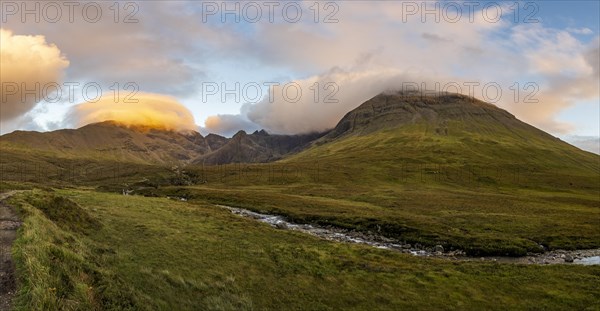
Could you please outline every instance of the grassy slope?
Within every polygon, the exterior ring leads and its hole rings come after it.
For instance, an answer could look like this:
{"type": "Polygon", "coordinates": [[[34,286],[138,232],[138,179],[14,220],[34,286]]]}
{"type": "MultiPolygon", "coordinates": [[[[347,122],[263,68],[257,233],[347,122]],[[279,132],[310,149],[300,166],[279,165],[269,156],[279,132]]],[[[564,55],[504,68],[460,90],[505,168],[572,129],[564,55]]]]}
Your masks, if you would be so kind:
{"type": "Polygon", "coordinates": [[[600,248],[600,157],[577,149],[548,136],[532,135],[527,129],[495,127],[487,123],[479,125],[468,124],[478,131],[460,127],[464,124],[450,124],[451,136],[434,135],[427,124],[416,124],[360,136],[351,136],[326,144],[316,146],[271,166],[245,166],[242,170],[234,165],[209,178],[209,183],[185,188],[175,187],[150,191],[161,195],[170,194],[285,215],[297,221],[336,225],[365,231],[381,229],[382,234],[429,245],[439,244],[465,250],[472,254],[522,255],[529,251],[541,251],[539,244],[551,249],[600,248]]]}
{"type": "Polygon", "coordinates": [[[48,132],[17,131],[0,136],[0,150],[5,151],[32,154],[69,159],[83,159],[101,161],[117,161],[142,164],[174,164],[189,161],[197,156],[197,152],[208,147],[199,134],[186,134],[137,126],[133,127],[127,127],[111,121],[106,122],[90,124],[75,130],[65,129],[48,132]]]}
{"type": "MultiPolygon", "coordinates": [[[[540,251],[539,244],[552,248],[587,248],[600,247],[600,230],[598,225],[600,200],[599,157],[562,143],[550,142],[548,137],[538,137],[521,129],[491,128],[488,122],[474,130],[467,128],[460,130],[461,124],[450,124],[450,136],[435,135],[426,124],[416,124],[363,136],[354,136],[311,148],[277,164],[237,165],[205,168],[189,167],[185,169],[196,177],[196,183],[206,179],[208,183],[181,189],[177,188],[146,189],[145,193],[186,195],[209,199],[213,202],[278,213],[303,222],[327,223],[365,231],[381,229],[383,234],[428,245],[440,244],[465,250],[474,255],[486,254],[521,255],[528,251],[540,251]],[[528,137],[527,143],[513,137],[528,137]]],[[[101,185],[116,192],[149,178],[143,185],[169,182],[170,169],[132,164],[118,164],[108,161],[91,162],[77,159],[42,159],[62,169],[63,186],[72,182],[84,185],[101,185]],[[69,174],[69,167],[89,167],[88,171],[75,168],[75,178],[69,174]]],[[[21,154],[3,153],[2,162],[12,163],[27,162],[38,157],[21,154]]],[[[43,179],[51,174],[26,175],[23,179],[14,171],[12,178],[49,183],[43,179]]]]}
{"type": "MultiPolygon", "coordinates": [[[[215,210],[209,203],[221,203],[282,214],[298,221],[330,224],[367,231],[381,228],[383,234],[429,245],[441,244],[466,250],[474,254],[519,254],[540,250],[538,243],[551,248],[579,248],[600,247],[600,158],[523,127],[507,127],[488,122],[478,123],[472,119],[468,122],[448,121],[449,136],[438,135],[430,124],[413,124],[315,146],[276,164],[231,166],[204,169],[187,167],[197,181],[209,181],[195,186],[148,189],[146,179],[169,182],[171,169],[130,163],[124,171],[111,155],[83,154],[58,156],[51,152],[34,151],[2,142],[0,148],[3,173],[0,188],[32,187],[21,182],[64,185],[99,185],[117,192],[135,183],[144,186],[147,194],[188,196],[194,205],[164,200],[73,190],[59,191],[59,195],[71,196],[100,226],[83,216],[84,226],[68,227],[41,202],[52,199],[38,192],[33,197],[16,199],[27,220],[15,249],[22,281],[20,309],[96,309],[100,308],[165,309],[171,304],[177,308],[251,309],[278,308],[322,309],[429,306],[433,308],[498,309],[515,308],[598,309],[599,296],[593,290],[600,274],[598,267],[553,266],[540,267],[447,262],[421,259],[357,246],[337,245],[290,232],[283,232],[215,210]],[[51,167],[33,174],[23,173],[22,164],[51,167]]],[[[46,206],[61,208],[60,200],[46,206]]]]}
{"type": "Polygon", "coordinates": [[[276,230],[266,225],[238,217],[203,202],[192,204],[156,198],[133,197],[79,190],[61,190],[54,194],[37,191],[24,193],[11,200],[24,215],[24,223],[14,249],[22,284],[17,303],[17,310],[42,309],[89,310],[104,308],[183,310],[304,309],[319,310],[342,309],[398,309],[415,307],[430,309],[598,309],[600,298],[595,288],[600,280],[600,267],[564,266],[527,266],[484,263],[456,263],[419,258],[361,246],[332,243],[294,232],[276,230]],[[85,214],[78,226],[72,227],[61,221],[60,215],[85,214]],[[80,205],[80,209],[55,196],[67,196],[80,205]],[[51,206],[61,213],[49,214],[42,212],[51,206]]]}
{"type": "Polygon", "coordinates": [[[571,188],[596,189],[600,184],[600,156],[583,151],[551,137],[530,132],[531,130],[515,128],[508,128],[492,123],[480,124],[464,124],[457,121],[448,121],[451,131],[448,136],[435,134],[432,126],[426,123],[418,123],[359,136],[348,136],[326,144],[316,145],[300,153],[285,159],[282,163],[292,164],[319,161],[324,168],[330,167],[335,175],[336,169],[343,173],[355,173],[349,175],[351,180],[340,179],[339,182],[365,184],[373,182],[381,183],[393,177],[397,179],[408,177],[402,171],[403,165],[412,168],[418,165],[425,165],[437,169],[437,165],[443,167],[441,173],[447,176],[449,182],[455,185],[463,182],[455,169],[473,168],[476,175],[486,174],[491,177],[490,184],[510,185],[514,183],[513,174],[518,170],[521,175],[528,178],[529,186],[537,188],[571,188]],[[560,180],[564,176],[568,180],[560,180]],[[568,184],[577,181],[575,185],[568,184]]]}
{"type": "Polygon", "coordinates": [[[382,188],[372,191],[356,187],[342,190],[320,186],[312,188],[298,187],[291,185],[225,189],[216,186],[176,187],[163,189],[161,193],[234,206],[283,215],[297,222],[327,224],[365,231],[377,232],[413,243],[420,243],[431,246],[441,244],[448,248],[462,249],[473,255],[495,254],[504,255],[523,255],[527,252],[541,252],[540,244],[552,249],[600,248],[600,231],[598,224],[600,213],[597,201],[585,195],[562,193],[547,194],[543,192],[529,191],[490,193],[476,191],[410,187],[396,187],[382,188]]]}
{"type": "Polygon", "coordinates": [[[146,163],[126,162],[116,160],[110,157],[89,157],[82,155],[78,157],[70,155],[61,155],[46,151],[29,149],[15,146],[5,142],[0,142],[0,182],[12,182],[20,184],[27,183],[62,186],[75,184],[80,185],[119,185],[121,189],[125,185],[149,179],[156,180],[165,180],[170,173],[170,166],[151,165],[146,163]]]}

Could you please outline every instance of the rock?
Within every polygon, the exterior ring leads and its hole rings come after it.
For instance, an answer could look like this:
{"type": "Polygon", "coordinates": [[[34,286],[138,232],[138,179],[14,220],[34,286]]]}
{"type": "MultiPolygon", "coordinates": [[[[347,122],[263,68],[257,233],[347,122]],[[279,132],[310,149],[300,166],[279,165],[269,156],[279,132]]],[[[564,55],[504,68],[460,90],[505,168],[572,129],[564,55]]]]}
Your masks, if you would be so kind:
{"type": "Polygon", "coordinates": [[[395,242],[394,240],[386,237],[380,236],[382,237],[378,237],[384,242],[389,243],[395,242]]]}
{"type": "Polygon", "coordinates": [[[410,244],[405,244],[403,247],[407,249],[409,249],[413,246],[410,244]]]}
{"type": "Polygon", "coordinates": [[[437,252],[443,253],[444,251],[444,249],[442,245],[437,245],[434,247],[434,251],[437,252]]]}
{"type": "Polygon", "coordinates": [[[275,224],[275,227],[278,229],[288,229],[288,227],[286,223],[282,222],[279,222],[275,224]]]}
{"type": "Polygon", "coordinates": [[[402,245],[396,244],[391,244],[391,247],[398,250],[402,250],[402,245]]]}
{"type": "Polygon", "coordinates": [[[569,254],[566,254],[564,258],[564,261],[570,263],[572,263],[574,260],[573,256],[569,254]]]}

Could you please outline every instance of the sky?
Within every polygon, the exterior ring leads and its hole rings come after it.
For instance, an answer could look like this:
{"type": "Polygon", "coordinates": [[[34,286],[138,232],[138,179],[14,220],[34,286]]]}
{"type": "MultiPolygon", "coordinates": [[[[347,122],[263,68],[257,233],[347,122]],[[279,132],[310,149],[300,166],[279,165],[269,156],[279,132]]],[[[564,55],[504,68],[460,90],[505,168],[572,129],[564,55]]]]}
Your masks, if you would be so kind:
{"type": "Polygon", "coordinates": [[[414,88],[460,92],[492,103],[510,112],[520,119],[588,151],[600,153],[599,1],[439,1],[292,1],[278,2],[169,1],[123,2],[103,1],[69,2],[3,1],[1,5],[0,68],[1,81],[0,132],[7,133],[18,129],[43,131],[78,127],[91,122],[122,118],[127,122],[161,122],[173,129],[196,129],[205,134],[211,132],[229,136],[240,130],[266,129],[270,133],[292,134],[326,130],[335,126],[344,114],[381,92],[414,88]]]}

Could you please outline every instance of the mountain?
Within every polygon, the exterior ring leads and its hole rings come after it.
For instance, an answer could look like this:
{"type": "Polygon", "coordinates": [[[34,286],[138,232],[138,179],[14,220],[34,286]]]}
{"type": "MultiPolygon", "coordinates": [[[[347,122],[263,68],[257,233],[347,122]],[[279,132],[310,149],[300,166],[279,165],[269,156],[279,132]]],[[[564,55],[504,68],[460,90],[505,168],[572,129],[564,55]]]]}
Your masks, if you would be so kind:
{"type": "Polygon", "coordinates": [[[321,134],[297,135],[271,135],[263,130],[248,135],[242,130],[229,139],[215,134],[210,134],[204,137],[197,132],[179,132],[140,127],[127,127],[111,121],[87,125],[78,129],[67,129],[48,132],[16,131],[0,137],[0,150],[4,155],[13,152],[72,159],[77,158],[119,161],[146,164],[184,165],[192,163],[209,165],[244,162],[249,163],[274,161],[291,152],[299,150],[321,134]]]}
{"type": "MultiPolygon", "coordinates": [[[[364,172],[378,178],[403,173],[403,165],[443,165],[458,168],[468,167],[517,169],[532,172],[546,171],[561,176],[584,176],[586,181],[595,181],[600,173],[600,157],[572,146],[516,118],[510,113],[495,106],[464,95],[452,94],[441,94],[437,96],[423,96],[417,93],[399,93],[377,95],[346,114],[332,130],[322,133],[295,135],[271,135],[263,130],[248,134],[242,130],[230,138],[210,134],[205,137],[196,132],[183,133],[140,127],[126,127],[110,121],[88,125],[74,130],[60,130],[46,133],[17,131],[0,137],[1,164],[10,164],[55,162],[60,164],[61,159],[79,159],[134,163],[146,165],[167,165],[248,163],[269,162],[279,160],[283,162],[322,163],[331,167],[344,166],[347,170],[364,172]]],[[[354,173],[346,172],[345,177],[354,173]]]]}
{"type": "Polygon", "coordinates": [[[598,177],[600,173],[600,156],[579,149],[518,119],[508,112],[493,105],[467,96],[456,94],[442,94],[435,96],[423,96],[419,94],[398,92],[378,95],[346,114],[331,131],[302,151],[285,158],[285,163],[321,163],[321,170],[331,169],[349,178],[353,176],[370,176],[374,179],[393,178],[405,175],[407,171],[417,172],[416,166],[442,166],[448,169],[431,168],[428,173],[447,175],[449,170],[467,170],[470,175],[478,175],[471,170],[488,172],[493,170],[495,175],[510,174],[528,174],[544,183],[565,183],[570,184],[583,183],[590,187],[598,187],[598,177]]]}
{"type": "Polygon", "coordinates": [[[301,150],[311,142],[323,135],[322,133],[318,133],[299,135],[270,135],[266,131],[263,130],[248,134],[244,131],[240,131],[221,146],[212,152],[200,156],[193,162],[196,164],[205,164],[210,165],[232,163],[245,163],[268,162],[274,161],[280,159],[286,155],[301,150]]]}
{"type": "Polygon", "coordinates": [[[493,105],[464,95],[447,93],[434,96],[423,96],[414,92],[408,93],[399,92],[395,94],[381,94],[373,98],[346,114],[332,131],[326,136],[326,140],[333,140],[346,135],[363,135],[383,130],[418,124],[426,124],[428,130],[432,130],[432,134],[448,136],[458,127],[462,131],[466,131],[476,134],[486,134],[492,136],[508,135],[525,139],[536,137],[555,140],[552,136],[525,123],[515,118],[512,114],[493,105]]]}
{"type": "Polygon", "coordinates": [[[208,134],[205,138],[207,143],[210,148],[211,151],[214,151],[220,148],[226,144],[229,140],[228,138],[215,134],[210,133],[212,134],[208,134]]]}
{"type": "Polygon", "coordinates": [[[209,152],[211,148],[206,139],[197,132],[182,133],[141,127],[126,127],[110,121],[87,125],[78,129],[67,129],[48,132],[41,132],[17,131],[1,136],[2,148],[10,147],[14,149],[21,149],[68,158],[82,158],[123,161],[141,163],[188,163],[199,155],[209,152]]]}

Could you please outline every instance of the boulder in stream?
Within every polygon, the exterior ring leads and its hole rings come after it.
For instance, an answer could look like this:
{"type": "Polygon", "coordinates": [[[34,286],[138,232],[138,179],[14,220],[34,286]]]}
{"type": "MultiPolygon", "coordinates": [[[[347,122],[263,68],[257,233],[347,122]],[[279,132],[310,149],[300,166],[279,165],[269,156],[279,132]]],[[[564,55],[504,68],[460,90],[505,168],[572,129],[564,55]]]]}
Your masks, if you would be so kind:
{"type": "Polygon", "coordinates": [[[564,261],[570,263],[572,263],[574,260],[573,256],[569,254],[566,254],[564,258],[564,261]]]}
{"type": "Polygon", "coordinates": [[[277,222],[275,225],[275,226],[277,229],[281,229],[283,230],[288,229],[288,227],[286,223],[284,222],[277,222]]]}

